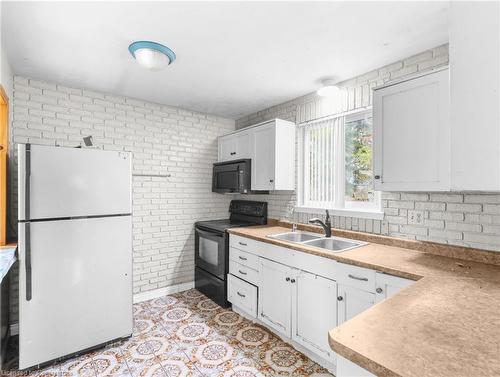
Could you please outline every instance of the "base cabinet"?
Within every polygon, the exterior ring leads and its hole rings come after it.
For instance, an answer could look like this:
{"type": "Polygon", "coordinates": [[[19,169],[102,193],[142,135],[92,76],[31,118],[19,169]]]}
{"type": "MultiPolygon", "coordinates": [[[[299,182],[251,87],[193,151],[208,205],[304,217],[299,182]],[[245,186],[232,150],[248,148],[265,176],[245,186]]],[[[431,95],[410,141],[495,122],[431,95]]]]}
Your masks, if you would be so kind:
{"type": "Polygon", "coordinates": [[[318,354],[327,359],[334,359],[334,354],[329,345],[327,335],[329,330],[337,326],[337,286],[336,282],[314,274],[303,271],[299,271],[292,280],[296,280],[292,283],[292,339],[313,352],[318,354]]]}
{"type": "Polygon", "coordinates": [[[338,295],[337,299],[338,303],[338,325],[340,325],[344,322],[350,319],[371,307],[375,302],[375,294],[373,293],[364,291],[360,289],[348,286],[342,284],[338,284],[338,295]]]}
{"type": "Polygon", "coordinates": [[[414,283],[414,281],[382,273],[378,272],[376,274],[376,295],[375,300],[377,303],[382,301],[394,295],[402,289],[414,283]]]}
{"type": "Polygon", "coordinates": [[[336,377],[375,377],[375,375],[363,368],[339,355],[337,357],[337,370],[336,377]]]}
{"type": "Polygon", "coordinates": [[[293,269],[289,267],[263,258],[259,258],[260,281],[258,305],[258,319],[273,329],[285,336],[290,338],[291,330],[291,282],[293,273],[293,269]]]}

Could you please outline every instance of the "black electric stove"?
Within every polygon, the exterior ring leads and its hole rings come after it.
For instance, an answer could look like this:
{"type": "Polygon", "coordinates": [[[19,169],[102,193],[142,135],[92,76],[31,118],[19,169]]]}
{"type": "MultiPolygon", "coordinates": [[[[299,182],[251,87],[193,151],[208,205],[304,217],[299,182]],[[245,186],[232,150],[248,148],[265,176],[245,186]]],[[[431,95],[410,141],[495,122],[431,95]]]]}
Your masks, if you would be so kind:
{"type": "Polygon", "coordinates": [[[229,267],[229,236],[226,230],[231,228],[255,225],[260,225],[267,224],[267,202],[262,202],[238,200],[233,200],[229,205],[230,219],[224,219],[201,221],[195,223],[195,287],[223,307],[227,307],[230,305],[227,300],[227,275],[229,267]]]}

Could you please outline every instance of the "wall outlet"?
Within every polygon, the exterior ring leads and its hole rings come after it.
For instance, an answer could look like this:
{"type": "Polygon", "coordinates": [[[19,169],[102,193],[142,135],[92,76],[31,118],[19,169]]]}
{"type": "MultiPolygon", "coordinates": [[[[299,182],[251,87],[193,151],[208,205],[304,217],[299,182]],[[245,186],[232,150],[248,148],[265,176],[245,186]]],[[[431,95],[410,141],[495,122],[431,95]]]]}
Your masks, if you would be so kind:
{"type": "Polygon", "coordinates": [[[408,224],[417,225],[423,225],[424,221],[424,211],[413,210],[409,210],[408,213],[408,224]]]}

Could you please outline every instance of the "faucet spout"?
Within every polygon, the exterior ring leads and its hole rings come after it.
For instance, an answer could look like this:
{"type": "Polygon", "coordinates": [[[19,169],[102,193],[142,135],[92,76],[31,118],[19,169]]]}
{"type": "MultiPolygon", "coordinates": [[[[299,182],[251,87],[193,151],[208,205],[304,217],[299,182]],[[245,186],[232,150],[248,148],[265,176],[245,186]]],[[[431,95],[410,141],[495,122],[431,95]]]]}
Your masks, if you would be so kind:
{"type": "Polygon", "coordinates": [[[325,237],[329,238],[332,236],[331,227],[331,222],[329,212],[327,209],[326,212],[325,222],[318,218],[314,218],[309,220],[309,223],[313,224],[317,224],[323,227],[325,233],[325,237]]]}

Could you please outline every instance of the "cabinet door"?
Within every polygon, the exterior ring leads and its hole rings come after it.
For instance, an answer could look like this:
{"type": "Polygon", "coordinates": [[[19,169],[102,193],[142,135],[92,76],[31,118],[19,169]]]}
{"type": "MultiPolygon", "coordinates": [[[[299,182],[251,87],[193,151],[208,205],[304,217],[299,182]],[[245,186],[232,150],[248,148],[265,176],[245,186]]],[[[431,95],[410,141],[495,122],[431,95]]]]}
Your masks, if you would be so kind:
{"type": "Polygon", "coordinates": [[[223,136],[218,139],[218,158],[219,162],[229,161],[236,159],[236,140],[234,135],[229,135],[227,136],[223,136]]]}
{"type": "Polygon", "coordinates": [[[252,179],[251,186],[252,190],[274,190],[275,170],[275,125],[273,121],[267,125],[260,126],[255,128],[252,133],[253,138],[252,145],[252,179]]]}
{"type": "Polygon", "coordinates": [[[235,145],[235,149],[236,153],[235,157],[236,159],[240,159],[251,158],[250,147],[250,133],[248,132],[239,132],[235,134],[234,133],[235,145]]]}
{"type": "Polygon", "coordinates": [[[338,325],[339,325],[371,307],[375,302],[375,294],[341,284],[338,284],[338,298],[337,296],[338,304],[338,325]]]}
{"type": "Polygon", "coordinates": [[[375,189],[382,191],[441,191],[450,189],[450,143],[449,108],[449,73],[446,69],[400,83],[374,90],[373,101],[373,113],[374,167],[375,189]]]}
{"type": "Polygon", "coordinates": [[[258,318],[267,325],[287,337],[290,337],[291,323],[291,285],[292,269],[286,266],[263,258],[259,258],[260,278],[258,314],[258,318]]]}
{"type": "Polygon", "coordinates": [[[414,283],[414,281],[378,272],[376,274],[376,302],[382,301],[392,296],[398,292],[402,289],[414,283]]]}
{"type": "Polygon", "coordinates": [[[292,339],[309,349],[313,352],[318,353],[327,358],[333,357],[333,352],[329,346],[327,337],[328,331],[337,326],[337,285],[334,281],[303,271],[299,271],[296,276],[292,278],[292,339]]]}

